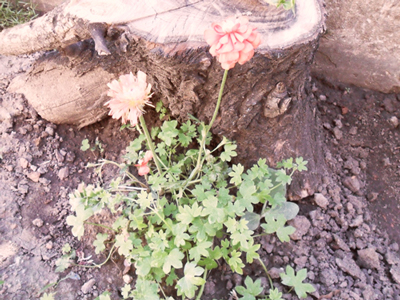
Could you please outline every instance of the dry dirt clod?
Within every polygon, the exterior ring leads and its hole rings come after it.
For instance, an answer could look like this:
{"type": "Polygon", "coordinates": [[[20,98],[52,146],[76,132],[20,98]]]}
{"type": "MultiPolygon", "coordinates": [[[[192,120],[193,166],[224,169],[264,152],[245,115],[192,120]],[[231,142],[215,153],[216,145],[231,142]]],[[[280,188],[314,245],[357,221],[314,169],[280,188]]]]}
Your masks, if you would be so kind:
{"type": "Polygon", "coordinates": [[[314,196],[314,200],[317,205],[323,209],[327,209],[328,205],[329,205],[329,201],[328,200],[323,194],[319,193],[315,193],[314,196]]]}
{"type": "Polygon", "coordinates": [[[38,172],[32,172],[28,174],[27,177],[34,182],[39,182],[39,179],[41,174],[38,172]]]}
{"type": "Polygon", "coordinates": [[[294,218],[294,219],[289,221],[288,223],[289,225],[294,227],[296,230],[291,236],[290,234],[290,238],[294,240],[301,240],[303,236],[307,233],[311,225],[310,221],[304,216],[299,216],[299,215],[294,218]]]}
{"type": "Polygon", "coordinates": [[[353,177],[347,177],[343,180],[343,184],[354,193],[356,193],[360,191],[361,186],[360,182],[356,176],[351,176],[353,177]]]}
{"type": "Polygon", "coordinates": [[[69,175],[69,168],[67,167],[63,167],[63,168],[59,170],[58,175],[59,179],[62,180],[66,179],[69,175]]]}
{"type": "Polygon", "coordinates": [[[42,227],[44,223],[42,219],[38,218],[37,218],[33,220],[32,223],[34,226],[38,227],[42,227]]]}
{"type": "Polygon", "coordinates": [[[83,285],[82,284],[81,290],[83,294],[88,294],[92,289],[96,281],[94,278],[92,278],[83,285]]]}
{"type": "Polygon", "coordinates": [[[374,269],[372,268],[378,269],[380,268],[380,264],[379,257],[375,250],[372,248],[367,248],[358,251],[358,259],[357,261],[359,265],[368,269],[374,269]]]}

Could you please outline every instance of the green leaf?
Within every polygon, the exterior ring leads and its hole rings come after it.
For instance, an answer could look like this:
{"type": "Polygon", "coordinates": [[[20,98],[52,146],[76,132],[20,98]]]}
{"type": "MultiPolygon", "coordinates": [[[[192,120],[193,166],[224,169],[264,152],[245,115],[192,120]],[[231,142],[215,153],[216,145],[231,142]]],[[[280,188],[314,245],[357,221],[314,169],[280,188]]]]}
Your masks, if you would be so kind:
{"type": "Polygon", "coordinates": [[[245,266],[242,261],[240,257],[242,253],[235,250],[231,252],[231,256],[227,261],[232,270],[238,273],[239,274],[243,274],[243,272],[242,268],[245,266]]]}
{"type": "Polygon", "coordinates": [[[121,293],[124,299],[126,299],[130,297],[131,286],[129,284],[125,284],[125,286],[121,289],[121,293]]]}
{"type": "Polygon", "coordinates": [[[66,243],[62,248],[62,252],[63,254],[67,254],[71,252],[72,249],[71,248],[69,244],[70,243],[66,243]]]}
{"type": "Polygon", "coordinates": [[[249,241],[247,247],[243,247],[242,249],[246,254],[246,259],[247,263],[253,263],[254,258],[255,259],[259,259],[260,257],[258,253],[257,252],[259,249],[261,245],[259,244],[255,244],[254,246],[254,240],[252,239],[250,240],[249,241]]]}
{"type": "Polygon", "coordinates": [[[266,233],[270,234],[276,232],[277,235],[279,239],[283,242],[289,242],[290,240],[289,234],[290,235],[295,232],[295,228],[291,226],[289,226],[285,227],[286,219],[283,215],[279,215],[277,216],[273,216],[266,219],[267,224],[263,224],[260,226],[265,229],[266,233]]]}
{"type": "Polygon", "coordinates": [[[242,286],[239,286],[235,288],[238,293],[244,296],[244,297],[239,299],[256,299],[256,296],[260,295],[262,293],[263,289],[261,285],[261,280],[259,279],[253,282],[253,281],[248,275],[245,280],[246,289],[242,286]]]}
{"type": "Polygon", "coordinates": [[[302,157],[297,157],[295,161],[296,161],[297,169],[297,170],[301,172],[302,171],[306,171],[308,170],[306,166],[308,162],[309,161],[304,161],[302,157]]]}
{"type": "Polygon", "coordinates": [[[136,261],[135,265],[136,269],[136,274],[142,277],[144,277],[150,272],[151,268],[151,257],[147,257],[143,258],[139,259],[141,260],[136,261]]]}
{"type": "Polygon", "coordinates": [[[165,142],[167,146],[170,146],[175,144],[177,142],[173,139],[179,134],[179,130],[176,129],[177,125],[177,121],[175,120],[171,121],[168,121],[164,122],[161,128],[161,132],[159,133],[158,138],[159,138],[165,142]]]}
{"type": "Polygon", "coordinates": [[[183,264],[182,265],[182,260],[183,260],[185,256],[184,255],[182,252],[180,252],[178,248],[174,248],[168,255],[163,266],[163,270],[165,274],[167,274],[171,271],[171,267],[178,269],[182,268],[183,264]]]}
{"type": "Polygon", "coordinates": [[[237,201],[239,201],[248,211],[252,212],[253,210],[253,204],[255,204],[259,202],[259,201],[258,197],[254,195],[257,191],[257,190],[253,182],[251,181],[246,180],[240,185],[237,201]]]}
{"type": "Polygon", "coordinates": [[[172,286],[174,285],[176,279],[178,279],[178,277],[175,273],[174,269],[172,267],[172,270],[171,270],[169,275],[166,280],[167,285],[172,286]]]}
{"type": "Polygon", "coordinates": [[[110,295],[111,295],[110,292],[106,291],[104,292],[100,295],[99,296],[98,298],[97,296],[95,300],[111,300],[110,295]]]}
{"type": "Polygon", "coordinates": [[[273,288],[275,289],[270,290],[269,299],[267,300],[283,300],[282,295],[283,295],[277,288],[273,288]]]}
{"type": "Polygon", "coordinates": [[[105,250],[105,246],[104,243],[108,238],[108,234],[99,233],[96,235],[96,239],[93,243],[94,248],[95,246],[95,253],[98,254],[104,250],[105,250]]]}
{"type": "Polygon", "coordinates": [[[236,151],[234,151],[237,147],[237,145],[232,143],[230,144],[226,144],[224,147],[224,152],[221,153],[220,157],[222,161],[226,161],[230,162],[232,157],[236,157],[237,155],[236,151]]]}
{"type": "Polygon", "coordinates": [[[177,288],[178,288],[177,292],[178,296],[184,295],[185,297],[189,298],[193,298],[197,289],[197,287],[196,286],[205,284],[205,280],[199,276],[203,274],[204,270],[203,268],[199,267],[194,263],[191,262],[186,264],[184,268],[184,277],[180,279],[177,283],[177,288]]]}
{"type": "Polygon", "coordinates": [[[259,226],[261,217],[259,214],[252,212],[250,212],[246,211],[242,218],[244,218],[247,222],[247,227],[251,230],[256,230],[259,226]]]}
{"type": "Polygon", "coordinates": [[[193,247],[193,248],[189,250],[190,259],[193,259],[196,263],[200,260],[201,256],[208,257],[209,255],[208,249],[212,246],[212,242],[206,241],[198,243],[193,247]]]}
{"type": "Polygon", "coordinates": [[[201,215],[202,211],[202,207],[199,207],[199,206],[196,201],[196,203],[194,203],[192,207],[191,207],[187,205],[178,207],[179,212],[176,216],[176,219],[184,224],[190,224],[196,217],[201,215]]]}
{"type": "Polygon", "coordinates": [[[89,140],[87,139],[83,139],[85,140],[82,140],[81,148],[79,148],[83,151],[87,151],[90,147],[89,140]]]}
{"type": "Polygon", "coordinates": [[[291,266],[287,266],[286,269],[286,273],[281,273],[280,276],[282,280],[282,284],[283,284],[287,286],[293,287],[296,293],[299,298],[305,298],[307,297],[307,293],[310,293],[315,291],[315,289],[312,285],[307,283],[303,283],[303,280],[305,280],[307,276],[307,271],[306,269],[302,269],[298,271],[296,276],[294,270],[291,266]]]}
{"type": "Polygon", "coordinates": [[[244,170],[244,167],[240,164],[236,165],[233,165],[232,168],[233,171],[228,174],[231,178],[230,183],[235,185],[238,186],[241,184],[242,180],[241,176],[244,170]]]}
{"type": "Polygon", "coordinates": [[[129,256],[130,252],[133,248],[133,244],[131,240],[130,240],[127,232],[123,232],[120,234],[116,235],[116,239],[115,246],[116,247],[118,248],[118,252],[120,255],[129,256]]]}
{"type": "Polygon", "coordinates": [[[278,170],[276,173],[277,177],[276,180],[281,183],[284,184],[290,184],[292,179],[291,176],[287,175],[285,171],[283,170],[278,170]]]}
{"type": "Polygon", "coordinates": [[[54,295],[57,293],[53,292],[55,293],[48,293],[50,294],[45,293],[40,299],[41,300],[54,300],[54,295]]]}
{"type": "Polygon", "coordinates": [[[265,212],[262,216],[266,218],[267,219],[272,217],[276,217],[280,215],[282,215],[288,220],[294,219],[297,215],[299,211],[299,207],[296,203],[290,202],[284,202],[265,212]]]}

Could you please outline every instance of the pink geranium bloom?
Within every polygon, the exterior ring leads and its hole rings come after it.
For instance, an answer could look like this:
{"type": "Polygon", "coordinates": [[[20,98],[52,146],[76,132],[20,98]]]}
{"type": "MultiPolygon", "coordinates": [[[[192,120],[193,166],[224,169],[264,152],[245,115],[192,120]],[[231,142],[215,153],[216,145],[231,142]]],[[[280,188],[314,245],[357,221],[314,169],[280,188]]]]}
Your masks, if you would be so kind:
{"type": "Polygon", "coordinates": [[[205,30],[204,35],[206,41],[211,47],[209,51],[212,55],[217,57],[223,69],[228,70],[234,67],[236,63],[243,64],[252,58],[254,54],[254,49],[260,45],[261,41],[260,35],[256,30],[256,28],[248,24],[249,22],[247,17],[243,16],[239,17],[231,17],[220,23],[212,23],[212,29],[205,30]]]}
{"type": "Polygon", "coordinates": [[[113,119],[118,119],[122,118],[122,123],[125,125],[128,119],[133,127],[138,123],[138,119],[144,112],[144,106],[146,105],[153,106],[149,100],[150,97],[151,85],[146,82],[147,75],[139,70],[136,77],[132,73],[125,75],[121,75],[118,80],[114,80],[106,85],[111,89],[107,93],[112,99],[104,104],[110,107],[109,115],[111,115],[113,119]]]}
{"type": "Polygon", "coordinates": [[[150,171],[150,169],[147,164],[153,157],[153,155],[151,151],[150,150],[146,152],[144,158],[139,160],[137,164],[134,166],[138,167],[138,174],[141,176],[148,174],[150,171]]]}

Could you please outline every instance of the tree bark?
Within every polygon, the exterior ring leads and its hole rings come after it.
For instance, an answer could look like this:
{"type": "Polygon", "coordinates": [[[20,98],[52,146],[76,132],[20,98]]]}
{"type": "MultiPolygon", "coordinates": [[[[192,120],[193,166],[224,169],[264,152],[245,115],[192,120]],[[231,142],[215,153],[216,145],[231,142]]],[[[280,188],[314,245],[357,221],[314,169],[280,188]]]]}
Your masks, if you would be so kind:
{"type": "MultiPolygon", "coordinates": [[[[93,43],[88,41],[68,47],[63,52],[46,55],[33,68],[29,73],[18,78],[11,85],[12,90],[24,93],[28,100],[42,117],[56,123],[69,123],[84,126],[94,122],[108,114],[103,105],[106,100],[106,84],[120,75],[140,70],[146,72],[153,87],[155,103],[159,98],[170,109],[172,116],[184,122],[190,113],[202,120],[209,121],[213,114],[223,72],[218,62],[208,53],[208,49],[203,40],[203,33],[211,24],[237,12],[251,12],[249,18],[262,35],[263,42],[252,60],[244,65],[238,65],[229,71],[219,115],[212,129],[213,133],[236,140],[238,144],[238,160],[248,167],[262,156],[272,166],[284,158],[301,156],[309,161],[307,173],[296,177],[289,192],[290,199],[299,199],[312,195],[317,188],[325,171],[324,162],[312,103],[306,92],[310,67],[324,23],[324,13],[320,0],[297,0],[296,17],[291,12],[272,8],[263,1],[238,1],[189,1],[187,5],[174,1],[175,7],[165,7],[155,15],[136,19],[128,22],[122,18],[125,32],[116,39],[105,42],[111,55],[101,56],[95,54],[93,43]]],[[[71,19],[78,24],[78,39],[85,38],[91,22],[99,22],[98,18],[86,15],[84,19],[71,17],[71,10],[61,18],[61,13],[56,14],[59,24],[69,23],[71,19]]],[[[71,39],[58,39],[58,46],[65,46],[71,39]]],[[[60,10],[64,13],[70,7],[70,3],[60,10]]],[[[0,52],[5,52],[4,48],[0,47],[0,52]]]]}

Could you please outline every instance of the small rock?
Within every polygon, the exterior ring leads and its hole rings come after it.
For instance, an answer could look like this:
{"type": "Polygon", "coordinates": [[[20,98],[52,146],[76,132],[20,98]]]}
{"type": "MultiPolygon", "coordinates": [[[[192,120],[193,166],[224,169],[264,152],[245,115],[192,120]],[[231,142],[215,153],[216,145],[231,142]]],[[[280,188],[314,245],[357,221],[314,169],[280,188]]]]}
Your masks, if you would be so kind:
{"type": "Polygon", "coordinates": [[[39,219],[41,218],[37,218],[33,220],[32,223],[34,226],[38,227],[42,227],[44,223],[43,220],[39,219]]]}
{"type": "Polygon", "coordinates": [[[82,284],[81,290],[83,294],[88,294],[90,292],[94,285],[96,281],[94,278],[92,278],[83,285],[82,284]]]}
{"type": "Polygon", "coordinates": [[[326,101],[327,99],[327,97],[326,96],[321,94],[319,97],[320,100],[322,101],[326,101]]]}
{"type": "Polygon", "coordinates": [[[296,230],[292,235],[291,233],[290,238],[294,240],[301,240],[304,234],[305,235],[307,233],[311,225],[310,221],[304,216],[296,216],[294,219],[289,221],[288,224],[288,225],[293,226],[296,230]]]}
{"type": "Polygon", "coordinates": [[[69,176],[69,168],[67,167],[63,167],[65,168],[60,169],[58,173],[58,176],[60,180],[63,180],[69,176]]]}
{"type": "Polygon", "coordinates": [[[365,288],[366,289],[362,292],[363,298],[363,300],[375,300],[376,298],[375,299],[376,294],[372,286],[367,285],[365,288]]]}
{"type": "Polygon", "coordinates": [[[340,119],[335,119],[334,122],[337,128],[341,129],[343,126],[343,125],[340,119]]]}
{"type": "Polygon", "coordinates": [[[337,264],[340,269],[355,278],[364,281],[366,280],[365,274],[362,272],[360,268],[353,259],[347,256],[346,255],[343,259],[337,258],[335,259],[337,264]]]}
{"type": "Polygon", "coordinates": [[[391,272],[392,277],[396,283],[400,284],[400,266],[392,266],[390,270],[390,274],[391,272]]]}
{"type": "Polygon", "coordinates": [[[28,160],[24,158],[20,158],[19,161],[20,166],[24,169],[26,169],[28,166],[29,162],[28,160]]]}
{"type": "Polygon", "coordinates": [[[358,131],[357,127],[351,127],[349,131],[349,134],[354,135],[358,134],[357,133],[357,129],[358,131]]]}
{"type": "Polygon", "coordinates": [[[328,200],[323,194],[319,193],[315,193],[314,196],[314,200],[317,205],[323,209],[325,209],[326,210],[329,204],[329,202],[328,200]]]}
{"type": "Polygon", "coordinates": [[[342,249],[344,251],[349,252],[352,250],[349,247],[338,235],[334,234],[333,235],[335,243],[336,244],[338,248],[342,249]]]}
{"type": "Polygon", "coordinates": [[[123,280],[125,282],[123,283],[130,284],[133,280],[132,276],[131,276],[127,274],[123,276],[123,280]]]}
{"type": "Polygon", "coordinates": [[[384,167],[390,166],[391,164],[391,163],[389,158],[383,158],[382,160],[384,167]]]}
{"type": "Polygon", "coordinates": [[[395,128],[399,125],[399,121],[397,117],[396,116],[392,116],[389,120],[389,121],[394,128],[395,128]]]}
{"type": "Polygon", "coordinates": [[[67,152],[66,157],[66,161],[69,162],[73,162],[75,160],[75,156],[74,152],[67,152]]]}
{"type": "Polygon", "coordinates": [[[372,248],[368,248],[357,251],[358,255],[358,259],[357,261],[359,265],[368,269],[379,269],[380,265],[379,257],[375,250],[372,248]]]}
{"type": "Polygon", "coordinates": [[[395,253],[389,250],[385,255],[385,258],[388,264],[393,265],[395,264],[400,265],[400,260],[399,256],[395,253]]]}
{"type": "Polygon", "coordinates": [[[55,156],[58,162],[61,163],[64,161],[64,156],[60,155],[62,154],[57,150],[55,150],[55,156]]]}
{"type": "Polygon", "coordinates": [[[341,130],[337,127],[336,127],[334,128],[333,129],[333,133],[336,139],[339,140],[343,138],[343,134],[341,130]]]}
{"type": "Polygon", "coordinates": [[[29,190],[29,186],[26,184],[19,184],[18,187],[18,191],[22,194],[27,194],[29,190]]]}
{"type": "Polygon", "coordinates": [[[359,227],[363,222],[363,217],[362,215],[358,215],[350,224],[349,226],[352,227],[359,227]]]}
{"type": "Polygon", "coordinates": [[[321,283],[328,287],[331,286],[335,285],[338,281],[338,278],[335,271],[331,269],[329,269],[321,271],[319,279],[320,279],[321,283]]]}
{"type": "Polygon", "coordinates": [[[361,186],[360,182],[356,176],[351,176],[353,177],[347,177],[343,180],[343,184],[354,193],[356,193],[360,190],[361,186]]]}
{"type": "Polygon", "coordinates": [[[32,172],[28,174],[27,177],[34,182],[39,182],[39,179],[41,175],[39,172],[32,172]]]}
{"type": "Polygon", "coordinates": [[[51,250],[53,247],[53,243],[54,242],[50,241],[46,243],[46,249],[51,250]]]}
{"type": "Polygon", "coordinates": [[[54,129],[51,127],[46,127],[45,131],[49,136],[53,136],[54,134],[54,129]]]}

